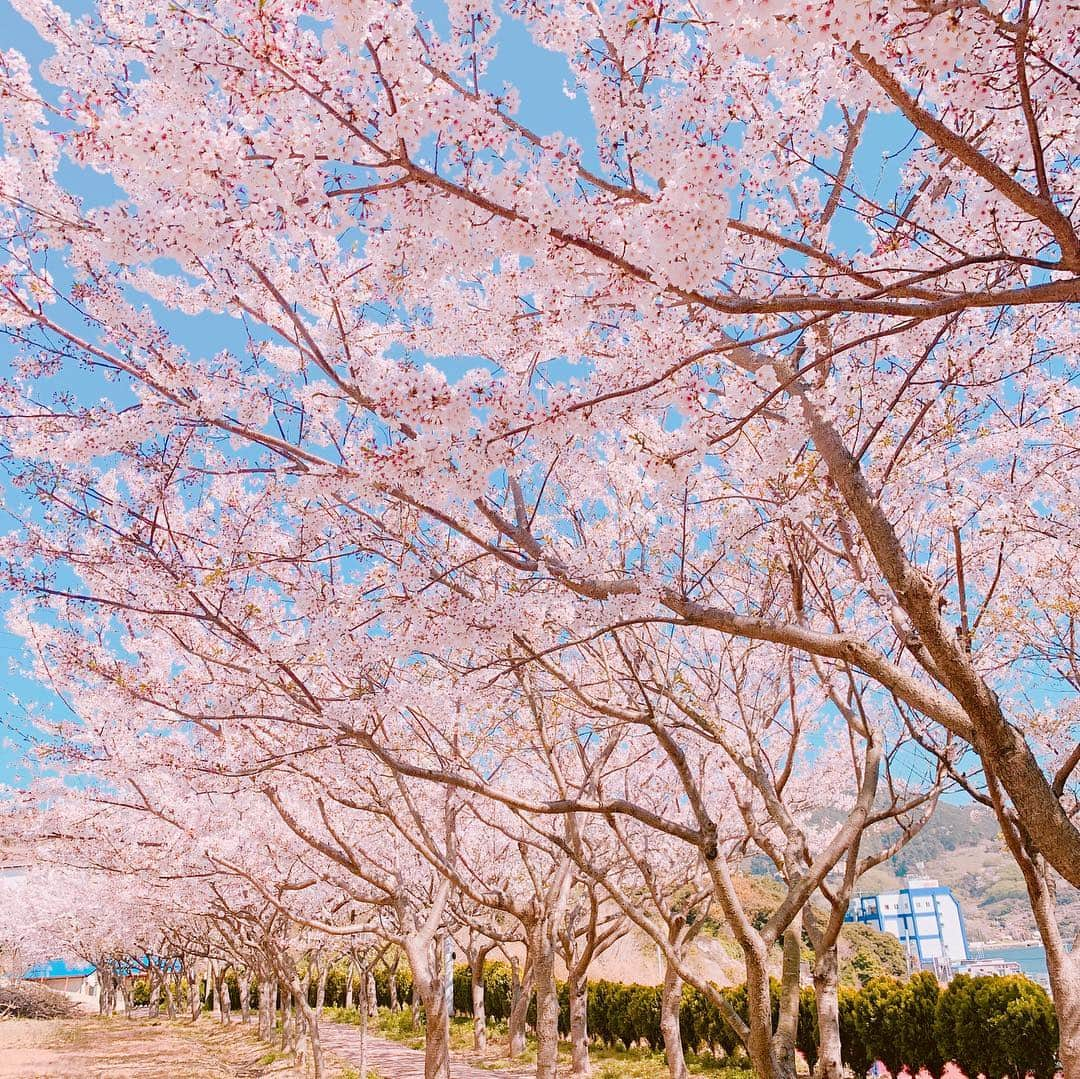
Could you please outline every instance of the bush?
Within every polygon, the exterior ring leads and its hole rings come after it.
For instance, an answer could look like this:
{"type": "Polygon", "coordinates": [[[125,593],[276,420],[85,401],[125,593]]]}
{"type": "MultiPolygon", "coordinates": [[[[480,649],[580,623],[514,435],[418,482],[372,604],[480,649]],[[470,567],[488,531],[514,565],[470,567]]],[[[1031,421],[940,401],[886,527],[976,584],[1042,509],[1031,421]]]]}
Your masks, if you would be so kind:
{"type": "Polygon", "coordinates": [[[862,1020],[861,1007],[862,990],[840,987],[838,997],[839,1029],[843,1061],[850,1066],[857,1076],[864,1076],[874,1061],[865,1034],[865,1027],[862,1020]]]}
{"type": "Polygon", "coordinates": [[[1037,1079],[1050,1079],[1055,1074],[1058,1030],[1052,1002],[1042,987],[1022,976],[996,977],[974,977],[960,975],[940,994],[935,1016],[934,1037],[944,1059],[955,1061],[967,1074],[1006,1075],[1019,1079],[1030,1073],[1037,1079]]]}
{"type": "MultiPolygon", "coordinates": [[[[939,1075],[945,1061],[952,1061],[966,1073],[1021,1078],[1029,1072],[1037,1079],[1053,1079],[1058,1030],[1051,1000],[1040,986],[1022,977],[957,977],[944,991],[930,972],[919,972],[907,980],[885,976],[872,977],[863,988],[839,988],[840,1041],[844,1062],[860,1077],[879,1058],[895,1076],[905,1068],[914,1075],[922,1068],[939,1075]]],[[[590,1035],[609,1048],[641,1046],[657,1052],[664,1047],[660,1028],[661,988],[596,980],[588,984],[587,1015],[590,1035]]],[[[735,1061],[745,1060],[740,1043],[711,998],[686,986],[679,1006],[683,1047],[689,1052],[735,1061]]],[[[511,969],[503,962],[484,966],[485,1004],[488,1018],[497,1021],[510,1017],[511,969]]],[[[806,987],[801,990],[796,1045],[813,1068],[820,1043],[814,989],[806,987]]],[[[454,1005],[458,1013],[471,1013],[471,981],[468,967],[458,966],[454,973],[454,1005]]],[[[746,1021],[748,1013],[745,986],[720,989],[726,1003],[746,1021]]],[[[565,1035],[569,1028],[567,987],[559,984],[559,1031],[565,1035]]],[[[399,973],[399,999],[406,1001],[412,982],[406,968],[399,973]]],[[[389,1003],[386,973],[375,975],[380,1004],[389,1003]]],[[[779,1014],[779,985],[774,979],[770,985],[774,1026],[779,1014]]],[[[531,1003],[528,1020],[535,1023],[535,1002],[531,1003]]]]}
{"type": "Polygon", "coordinates": [[[936,1013],[941,993],[941,988],[935,976],[928,972],[920,972],[913,975],[906,985],[903,1003],[904,1019],[900,1054],[913,1075],[922,1067],[933,1074],[939,1074],[945,1061],[934,1033],[936,1013]]]}
{"type": "MultiPolygon", "coordinates": [[[[412,990],[412,979],[411,972],[406,964],[402,963],[399,967],[397,973],[397,997],[399,1004],[404,1005],[409,1002],[412,990]]],[[[390,1007],[390,976],[385,968],[379,968],[374,975],[376,986],[376,997],[379,1007],[390,1007]]]]}

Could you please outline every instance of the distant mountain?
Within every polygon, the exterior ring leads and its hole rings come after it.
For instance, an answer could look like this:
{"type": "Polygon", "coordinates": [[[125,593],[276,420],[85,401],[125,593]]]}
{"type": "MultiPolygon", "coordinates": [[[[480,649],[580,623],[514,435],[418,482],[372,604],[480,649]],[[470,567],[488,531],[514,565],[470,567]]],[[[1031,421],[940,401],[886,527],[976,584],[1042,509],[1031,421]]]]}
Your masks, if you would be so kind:
{"type": "MultiPolygon", "coordinates": [[[[1007,849],[993,813],[983,806],[962,806],[941,803],[925,828],[893,859],[865,875],[858,884],[860,891],[872,892],[894,890],[905,876],[936,878],[942,885],[949,886],[962,904],[969,941],[1036,939],[1038,935],[1020,870],[1007,849]]],[[[1080,927],[1080,892],[1062,883],[1058,898],[1064,932],[1070,936],[1080,927]]]]}
{"type": "MultiPolygon", "coordinates": [[[[942,803],[924,829],[899,855],[864,876],[856,887],[863,892],[889,891],[901,886],[904,877],[930,877],[951,888],[961,902],[969,941],[1026,940],[1038,937],[1020,872],[1005,845],[992,812],[982,806],[962,806],[942,803]]],[[[840,942],[842,982],[854,986],[877,974],[903,975],[907,966],[899,940],[865,926],[847,925],[840,942]]],[[[655,946],[639,931],[632,931],[599,959],[593,976],[646,984],[656,984],[663,977],[655,946]]],[[[743,979],[741,952],[725,923],[715,915],[695,944],[692,962],[702,974],[720,984],[736,984],[743,979]]],[[[783,893],[770,863],[763,857],[748,858],[743,872],[734,876],[740,899],[753,922],[762,923],[777,906],[783,893]]],[[[1069,938],[1080,926],[1080,892],[1063,884],[1058,896],[1063,931],[1069,938]]],[[[779,972],[780,952],[776,948],[774,974],[779,972]]]]}

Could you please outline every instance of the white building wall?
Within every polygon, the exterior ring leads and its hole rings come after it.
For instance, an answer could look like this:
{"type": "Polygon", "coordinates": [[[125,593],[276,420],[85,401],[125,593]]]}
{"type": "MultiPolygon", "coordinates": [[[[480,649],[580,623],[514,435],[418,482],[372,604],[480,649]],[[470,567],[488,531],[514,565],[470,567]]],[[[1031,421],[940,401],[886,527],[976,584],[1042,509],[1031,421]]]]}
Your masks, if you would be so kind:
{"type": "Polygon", "coordinates": [[[911,879],[907,889],[860,898],[857,919],[874,924],[874,913],[881,930],[897,937],[913,960],[924,962],[946,960],[954,964],[968,959],[962,914],[959,904],[949,889],[939,886],[937,881],[911,879]],[[871,906],[876,900],[876,912],[871,906]]]}

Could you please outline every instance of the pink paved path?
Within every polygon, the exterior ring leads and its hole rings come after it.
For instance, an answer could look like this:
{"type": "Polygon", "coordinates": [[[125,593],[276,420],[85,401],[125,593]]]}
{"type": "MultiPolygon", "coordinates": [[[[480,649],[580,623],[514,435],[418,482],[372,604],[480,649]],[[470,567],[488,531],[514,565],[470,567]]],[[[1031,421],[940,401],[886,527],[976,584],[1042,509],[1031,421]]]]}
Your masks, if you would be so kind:
{"type": "MultiPolygon", "coordinates": [[[[369,1033],[367,1037],[367,1067],[384,1079],[423,1079],[423,1052],[386,1039],[375,1037],[369,1033]]],[[[320,1024],[320,1035],[324,1051],[354,1066],[359,1062],[360,1033],[358,1027],[349,1024],[329,1022],[320,1024]]],[[[501,1069],[497,1070],[474,1067],[456,1060],[451,1067],[452,1079],[527,1079],[534,1074],[533,1069],[501,1069]]]]}

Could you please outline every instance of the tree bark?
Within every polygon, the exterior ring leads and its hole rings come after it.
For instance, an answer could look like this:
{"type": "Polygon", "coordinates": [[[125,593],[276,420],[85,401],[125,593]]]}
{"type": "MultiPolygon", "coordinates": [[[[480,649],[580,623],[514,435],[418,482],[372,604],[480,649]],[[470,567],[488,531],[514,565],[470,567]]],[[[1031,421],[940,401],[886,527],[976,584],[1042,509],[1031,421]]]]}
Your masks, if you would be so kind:
{"type": "Polygon", "coordinates": [[[160,1012],[160,1006],[162,982],[161,975],[152,958],[149,963],[147,976],[148,982],[148,1013],[150,1017],[157,1017],[160,1012]]]}
{"type": "Polygon", "coordinates": [[[667,961],[661,999],[661,1013],[660,1024],[665,1046],[665,1053],[670,1079],[690,1079],[682,1043],[680,1019],[680,1010],[682,997],[683,981],[671,963],[667,961]]]}
{"type": "Polygon", "coordinates": [[[820,1036],[819,1035],[818,1057],[814,1072],[816,1079],[842,1079],[843,1069],[839,1028],[838,985],[838,965],[836,943],[815,955],[813,981],[820,1036]]]}
{"type": "Polygon", "coordinates": [[[395,958],[393,966],[388,968],[388,985],[389,1005],[391,1012],[396,1012],[400,1010],[399,992],[398,985],[398,971],[399,959],[395,958]]]}
{"type": "Polygon", "coordinates": [[[774,1049],[771,999],[765,951],[761,949],[760,954],[754,955],[747,953],[746,980],[749,1027],[747,1043],[748,1054],[756,1076],[760,1079],[794,1079],[795,1073],[793,1056],[790,1062],[774,1049]]]}
{"type": "Polygon", "coordinates": [[[321,1044],[317,1014],[308,1001],[308,986],[306,977],[302,983],[298,976],[294,974],[291,987],[297,1011],[303,1018],[309,1043],[311,1048],[313,1073],[313,1079],[323,1079],[324,1071],[321,1044]]]}
{"type": "Polygon", "coordinates": [[[315,1010],[317,1017],[321,1018],[325,1003],[326,986],[328,974],[328,969],[327,965],[324,961],[320,960],[317,985],[315,1010]]]}
{"type": "Polygon", "coordinates": [[[574,964],[568,968],[567,988],[568,994],[571,1052],[571,1075],[575,1077],[585,1077],[591,1075],[591,1065],[589,1047],[588,1016],[588,983],[587,972],[580,972],[574,964]]]}
{"type": "Polygon", "coordinates": [[[258,1027],[258,1035],[261,1040],[269,1042],[273,1037],[276,1014],[277,982],[272,976],[261,976],[259,982],[258,1027]]]}
{"type": "Polygon", "coordinates": [[[1060,947],[1055,947],[1052,954],[1051,949],[1047,948],[1047,964],[1052,993],[1059,1026],[1059,1045],[1058,1054],[1065,1079],[1075,1079],[1080,1076],[1080,958],[1075,947],[1071,953],[1060,947]]]}
{"type": "Polygon", "coordinates": [[[202,1010],[202,1004],[199,994],[199,982],[197,974],[194,968],[189,966],[186,970],[187,985],[188,989],[191,1018],[192,1023],[196,1023],[202,1010]]]}
{"type": "Polygon", "coordinates": [[[219,1013],[220,1022],[225,1025],[229,1025],[231,1021],[231,1001],[228,987],[226,983],[227,967],[223,966],[214,970],[214,977],[219,1013]]]}
{"type": "Polygon", "coordinates": [[[485,999],[484,968],[490,948],[481,946],[473,952],[470,961],[471,989],[471,1006],[473,1022],[473,1049],[484,1050],[487,1044],[487,1033],[485,999]]]}
{"type": "Polygon", "coordinates": [[[422,1003],[422,996],[416,982],[414,972],[414,978],[411,991],[410,1000],[411,1016],[413,1028],[418,1028],[420,1024],[420,1015],[422,1003]]]}
{"type": "Polygon", "coordinates": [[[293,1003],[291,994],[285,985],[280,985],[282,1008],[281,1037],[282,1050],[287,1049],[291,1047],[294,1023],[293,1018],[293,1003]]]}
{"type": "Polygon", "coordinates": [[[346,1010],[352,1010],[353,1006],[353,982],[355,973],[351,957],[345,959],[345,987],[344,1006],[346,1010]]]}
{"type": "MultiPolygon", "coordinates": [[[[366,994],[360,993],[359,1000],[360,1023],[359,1028],[359,1050],[358,1069],[361,1079],[366,1079],[368,1074],[367,1065],[367,1039],[369,1002],[366,994]]],[[[351,983],[352,973],[352,967],[350,962],[349,969],[349,978],[351,983]]]]}
{"type": "Polygon", "coordinates": [[[99,1015],[110,1016],[115,1013],[116,979],[112,963],[106,958],[102,958],[97,964],[99,983],[99,1015]]]}
{"type": "Polygon", "coordinates": [[[537,922],[530,930],[529,948],[532,958],[533,978],[536,995],[536,1026],[537,1048],[536,1079],[556,1079],[558,1044],[558,1028],[559,1006],[554,968],[555,953],[553,936],[546,918],[537,922]]]}
{"type": "Polygon", "coordinates": [[[430,934],[426,933],[408,938],[405,942],[406,953],[413,973],[413,1002],[416,1009],[422,1001],[426,1016],[424,1079],[450,1079],[449,1017],[443,975],[441,940],[436,941],[430,934]]]}
{"type": "Polygon", "coordinates": [[[783,933],[783,957],[779,1016],[773,1040],[775,1054],[779,1059],[782,1067],[794,1075],[800,995],[801,947],[802,915],[798,914],[783,933]]]}
{"type": "Polygon", "coordinates": [[[522,965],[516,957],[510,959],[511,975],[511,1009],[508,1022],[509,1032],[509,1057],[513,1059],[523,1055],[526,1047],[526,1020],[532,993],[533,974],[532,965],[526,956],[524,977],[522,977],[522,965]]]}

